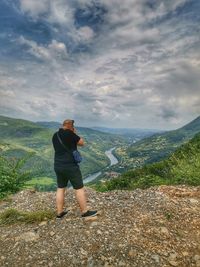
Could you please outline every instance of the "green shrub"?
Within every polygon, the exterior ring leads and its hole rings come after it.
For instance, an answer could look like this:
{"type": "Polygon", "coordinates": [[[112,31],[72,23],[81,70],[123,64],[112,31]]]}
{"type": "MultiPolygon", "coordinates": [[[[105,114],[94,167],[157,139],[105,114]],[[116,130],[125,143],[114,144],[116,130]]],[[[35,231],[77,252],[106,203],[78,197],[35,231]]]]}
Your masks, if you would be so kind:
{"type": "Polygon", "coordinates": [[[0,198],[2,198],[9,194],[14,193],[15,193],[20,190],[26,181],[30,179],[30,172],[26,171],[23,171],[22,168],[25,163],[32,155],[33,154],[29,154],[25,157],[20,159],[8,159],[4,157],[0,156],[0,198]]]}

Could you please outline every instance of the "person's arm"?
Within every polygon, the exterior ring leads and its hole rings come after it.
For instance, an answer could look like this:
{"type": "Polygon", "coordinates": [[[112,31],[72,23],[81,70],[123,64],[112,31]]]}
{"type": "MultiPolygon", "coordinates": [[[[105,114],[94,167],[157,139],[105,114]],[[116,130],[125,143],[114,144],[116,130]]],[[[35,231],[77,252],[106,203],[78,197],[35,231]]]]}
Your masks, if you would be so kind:
{"type": "MultiPolygon", "coordinates": [[[[79,141],[77,143],[78,146],[84,146],[84,142],[83,138],[80,137],[79,141]]],[[[77,135],[77,132],[75,128],[73,128],[73,132],[77,135]]]]}
{"type": "Polygon", "coordinates": [[[80,138],[80,139],[77,144],[79,146],[84,146],[84,142],[83,138],[80,138]]]}

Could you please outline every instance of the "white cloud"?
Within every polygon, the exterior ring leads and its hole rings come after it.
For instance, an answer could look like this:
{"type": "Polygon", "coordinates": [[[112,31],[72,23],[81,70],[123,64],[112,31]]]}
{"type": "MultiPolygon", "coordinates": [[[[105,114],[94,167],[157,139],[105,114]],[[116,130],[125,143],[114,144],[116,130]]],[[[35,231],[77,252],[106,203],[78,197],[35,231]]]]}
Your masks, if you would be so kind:
{"type": "Polygon", "coordinates": [[[16,97],[16,94],[11,90],[5,90],[1,92],[0,93],[1,98],[6,97],[7,99],[7,97],[11,98],[16,97]]]}
{"type": "Polygon", "coordinates": [[[22,11],[26,13],[29,13],[31,16],[36,17],[42,14],[47,12],[48,10],[49,0],[20,0],[21,6],[22,11]]]}
{"type": "Polygon", "coordinates": [[[4,104],[9,97],[7,107],[11,108],[15,107],[15,112],[23,112],[31,119],[41,119],[50,120],[55,119],[62,121],[65,117],[74,117],[78,123],[87,125],[102,124],[109,126],[111,122],[113,126],[174,128],[188,121],[200,113],[199,73],[200,69],[200,52],[199,47],[200,37],[196,34],[198,25],[196,21],[187,17],[175,15],[175,10],[186,2],[185,0],[153,1],[148,5],[146,0],[102,0],[101,2],[86,0],[67,1],[61,0],[50,0],[42,2],[29,0],[21,1],[21,9],[36,20],[45,21],[52,30],[52,40],[45,45],[24,35],[19,38],[19,42],[25,51],[43,62],[29,59],[31,62],[13,62],[8,71],[10,75],[10,83],[5,79],[0,85],[4,92],[4,104]],[[106,11],[97,31],[89,22],[77,26],[74,15],[78,7],[89,13],[89,7],[95,4],[103,5],[106,11]],[[10,90],[17,98],[8,95],[10,90]],[[11,83],[18,78],[19,84],[11,83]],[[45,16],[40,18],[44,12],[45,16]]]}
{"type": "Polygon", "coordinates": [[[73,9],[70,4],[70,1],[58,0],[49,0],[49,2],[50,10],[48,15],[47,20],[52,23],[57,23],[63,26],[65,26],[67,25],[71,27],[73,26],[73,9]]]}
{"type": "Polygon", "coordinates": [[[68,54],[67,56],[67,50],[65,44],[61,42],[57,42],[56,40],[52,40],[52,43],[48,45],[48,48],[50,52],[50,54],[55,54],[53,55],[60,56],[62,58],[67,58],[68,54]]]}
{"type": "Polygon", "coordinates": [[[29,47],[28,51],[34,56],[40,59],[48,60],[52,60],[57,57],[59,57],[62,59],[66,59],[68,55],[67,56],[67,51],[66,47],[64,43],[58,42],[56,40],[52,40],[52,42],[47,46],[38,45],[35,41],[27,40],[22,35],[19,39],[19,43],[23,45],[27,45],[29,47]]]}
{"type": "Polygon", "coordinates": [[[94,36],[94,32],[93,32],[92,28],[91,28],[87,26],[83,26],[85,27],[80,27],[77,31],[77,33],[78,37],[81,42],[87,42],[91,40],[94,36]]]}
{"type": "MultiPolygon", "coordinates": [[[[75,16],[76,5],[80,5],[84,7],[92,3],[92,1],[77,1],[53,0],[46,0],[42,1],[38,0],[20,0],[21,5],[20,6],[22,11],[26,13],[30,16],[35,20],[41,18],[50,25],[52,25],[52,30],[59,35],[59,31],[62,30],[62,35],[65,34],[65,37],[71,38],[76,44],[83,43],[87,43],[91,41],[95,35],[95,34],[92,28],[88,26],[76,27],[75,22],[75,16]],[[41,16],[44,14],[45,12],[45,16],[41,16]]],[[[45,52],[43,48],[39,53],[46,54],[46,50],[45,52]]]]}

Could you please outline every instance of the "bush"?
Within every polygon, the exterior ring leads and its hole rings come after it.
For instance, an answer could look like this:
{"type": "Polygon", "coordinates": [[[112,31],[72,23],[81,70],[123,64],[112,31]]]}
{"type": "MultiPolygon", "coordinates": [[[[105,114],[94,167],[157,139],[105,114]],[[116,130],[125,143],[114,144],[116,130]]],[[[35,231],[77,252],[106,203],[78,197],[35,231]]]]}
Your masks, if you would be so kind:
{"type": "Polygon", "coordinates": [[[30,179],[30,172],[26,171],[23,171],[22,168],[27,160],[33,155],[31,153],[26,156],[26,157],[19,159],[8,159],[1,156],[0,157],[0,198],[2,198],[9,194],[14,193],[15,193],[21,189],[26,181],[30,179]]]}

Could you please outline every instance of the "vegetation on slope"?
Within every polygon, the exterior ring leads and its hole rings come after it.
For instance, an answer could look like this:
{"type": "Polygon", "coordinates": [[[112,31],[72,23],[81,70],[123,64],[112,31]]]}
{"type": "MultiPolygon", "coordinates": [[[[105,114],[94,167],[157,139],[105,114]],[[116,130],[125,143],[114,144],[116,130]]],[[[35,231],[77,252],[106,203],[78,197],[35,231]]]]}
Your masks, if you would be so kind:
{"type": "Polygon", "coordinates": [[[168,158],[159,162],[147,165],[141,168],[126,172],[121,176],[117,178],[113,179],[109,181],[99,183],[95,186],[98,190],[103,191],[117,189],[129,189],[142,188],[144,189],[156,185],[167,185],[186,184],[195,186],[200,185],[200,133],[198,133],[193,139],[179,148],[168,158]]]}
{"type": "Polygon", "coordinates": [[[6,210],[0,214],[0,225],[10,225],[20,223],[36,223],[41,222],[45,220],[52,219],[55,217],[55,212],[54,212],[51,210],[42,210],[29,212],[25,212],[19,211],[15,209],[8,209],[6,210]]]}
{"type": "Polygon", "coordinates": [[[14,193],[15,193],[21,189],[24,185],[26,181],[30,179],[30,173],[26,171],[23,171],[22,168],[25,163],[31,155],[28,155],[24,158],[16,160],[10,158],[9,162],[6,158],[0,157],[0,198],[2,198],[9,194],[14,193]]]}
{"type": "Polygon", "coordinates": [[[187,142],[197,134],[200,130],[200,116],[194,120],[183,127],[179,129],[158,134],[156,134],[150,137],[145,138],[135,143],[128,147],[119,147],[115,152],[121,159],[121,165],[126,169],[134,168],[140,167],[146,164],[157,162],[167,157],[179,147],[183,144],[187,142]]]}

